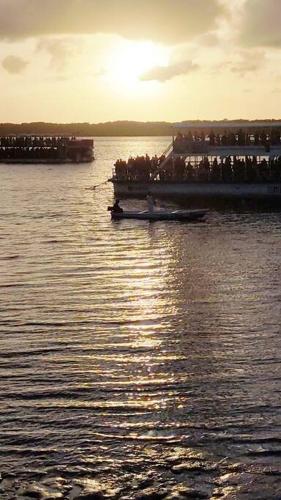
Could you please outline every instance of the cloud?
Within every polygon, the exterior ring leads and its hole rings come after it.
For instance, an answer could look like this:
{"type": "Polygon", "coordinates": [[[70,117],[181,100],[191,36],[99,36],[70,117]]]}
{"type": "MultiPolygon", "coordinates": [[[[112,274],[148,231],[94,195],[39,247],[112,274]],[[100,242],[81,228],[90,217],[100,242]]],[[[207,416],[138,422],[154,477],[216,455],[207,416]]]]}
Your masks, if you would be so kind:
{"type": "Polygon", "coordinates": [[[246,0],[244,7],[240,37],[240,41],[244,44],[250,46],[276,47],[277,48],[281,47],[281,32],[280,28],[281,22],[281,0],[246,0]]]}
{"type": "Polygon", "coordinates": [[[253,50],[247,50],[239,52],[240,59],[235,63],[231,64],[231,71],[238,74],[243,75],[247,73],[255,72],[259,70],[266,65],[266,58],[265,53],[260,50],[256,50],[252,49],[253,50]]]}
{"type": "Polygon", "coordinates": [[[21,58],[16,56],[10,55],[9,54],[2,62],[2,66],[8,73],[13,74],[19,74],[23,72],[28,64],[28,62],[21,58]]]}
{"type": "Polygon", "coordinates": [[[219,45],[220,41],[221,41],[217,33],[211,32],[207,32],[198,38],[198,41],[201,46],[211,47],[215,47],[219,45]]]}
{"type": "Polygon", "coordinates": [[[260,69],[260,64],[257,62],[253,62],[243,61],[236,64],[235,64],[231,67],[231,71],[234,73],[237,73],[241,75],[245,75],[243,74],[254,72],[260,69]]]}
{"type": "Polygon", "coordinates": [[[219,0],[160,0],[100,0],[0,0],[1,15],[0,20],[0,32],[2,39],[12,39],[45,35],[76,34],[115,33],[130,39],[147,39],[160,41],[166,43],[176,43],[180,41],[188,40],[215,27],[218,17],[226,12],[219,0]]]}
{"type": "Polygon", "coordinates": [[[58,72],[64,71],[69,62],[78,52],[78,45],[72,40],[66,38],[60,39],[46,37],[39,40],[37,47],[37,51],[46,51],[50,58],[50,67],[54,70],[58,72]]]}
{"type": "Polygon", "coordinates": [[[162,82],[168,81],[175,77],[182,75],[185,75],[193,71],[197,70],[199,66],[190,61],[184,61],[165,67],[155,67],[145,73],[141,76],[141,80],[148,81],[152,80],[156,80],[162,82]]]}
{"type": "Polygon", "coordinates": [[[267,58],[266,53],[261,49],[240,49],[235,48],[231,54],[226,55],[224,59],[217,64],[214,64],[212,69],[214,74],[228,71],[234,73],[239,77],[244,76],[263,70],[267,71],[269,62],[267,58]]]}

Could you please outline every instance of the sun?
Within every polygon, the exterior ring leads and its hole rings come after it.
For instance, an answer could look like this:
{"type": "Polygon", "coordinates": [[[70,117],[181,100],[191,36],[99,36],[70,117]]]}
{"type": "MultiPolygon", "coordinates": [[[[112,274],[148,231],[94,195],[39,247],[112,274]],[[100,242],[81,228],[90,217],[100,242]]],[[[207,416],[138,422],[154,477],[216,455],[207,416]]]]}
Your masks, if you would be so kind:
{"type": "Polygon", "coordinates": [[[159,66],[166,66],[169,61],[169,50],[161,45],[156,44],[152,42],[134,42],[124,41],[113,48],[112,47],[106,69],[106,78],[109,83],[114,86],[117,86],[127,92],[135,92],[148,83],[141,80],[141,76],[154,67],[159,66]]]}

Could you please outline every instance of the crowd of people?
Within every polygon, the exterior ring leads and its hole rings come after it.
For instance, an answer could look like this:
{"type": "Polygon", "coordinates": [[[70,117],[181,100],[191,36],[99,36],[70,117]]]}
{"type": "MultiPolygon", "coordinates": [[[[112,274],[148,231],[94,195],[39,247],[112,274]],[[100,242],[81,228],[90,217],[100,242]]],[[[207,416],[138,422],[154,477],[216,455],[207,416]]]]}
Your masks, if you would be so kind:
{"type": "Polygon", "coordinates": [[[60,148],[56,147],[0,147],[0,161],[19,160],[19,161],[24,160],[57,160],[64,156],[64,151],[61,146],[60,148]]]}
{"type": "Polygon", "coordinates": [[[84,161],[91,161],[93,154],[93,140],[76,139],[75,137],[31,136],[8,136],[6,137],[0,137],[0,162],[10,161],[14,162],[18,161],[21,162],[41,160],[44,162],[68,161],[79,161],[80,158],[84,161]]]}
{"type": "Polygon", "coordinates": [[[264,130],[257,130],[253,133],[240,129],[237,133],[230,131],[226,131],[223,133],[215,133],[212,131],[207,134],[204,132],[196,132],[192,133],[190,130],[187,134],[178,133],[173,142],[174,151],[178,153],[191,152],[196,152],[196,149],[204,150],[204,147],[207,151],[208,146],[263,146],[267,151],[272,146],[281,144],[280,131],[279,129],[272,129],[269,133],[264,130]]]}
{"type": "Polygon", "coordinates": [[[154,179],[157,174],[159,168],[162,163],[165,159],[165,156],[163,155],[159,157],[156,155],[151,158],[147,155],[144,156],[130,157],[127,162],[120,159],[117,160],[115,164],[115,173],[118,180],[142,181],[146,182],[154,179]]]}
{"type": "Polygon", "coordinates": [[[115,167],[115,173],[116,179],[120,181],[139,182],[149,182],[153,181],[168,182],[281,182],[281,156],[270,159],[263,158],[259,162],[257,157],[243,157],[229,156],[225,158],[217,158],[203,157],[198,161],[194,163],[185,160],[184,157],[170,158],[165,161],[165,156],[151,158],[147,155],[134,158],[129,158],[128,162],[117,160],[115,167]]]}
{"type": "Polygon", "coordinates": [[[55,161],[65,156],[66,149],[69,144],[74,138],[69,137],[37,136],[32,136],[29,135],[25,136],[12,136],[0,137],[0,161],[15,161],[38,160],[55,161]]]}
{"type": "Polygon", "coordinates": [[[37,147],[44,148],[60,148],[68,145],[71,141],[75,140],[75,137],[51,136],[34,136],[30,135],[24,136],[18,135],[20,136],[0,136],[0,148],[33,148],[37,147]]]}

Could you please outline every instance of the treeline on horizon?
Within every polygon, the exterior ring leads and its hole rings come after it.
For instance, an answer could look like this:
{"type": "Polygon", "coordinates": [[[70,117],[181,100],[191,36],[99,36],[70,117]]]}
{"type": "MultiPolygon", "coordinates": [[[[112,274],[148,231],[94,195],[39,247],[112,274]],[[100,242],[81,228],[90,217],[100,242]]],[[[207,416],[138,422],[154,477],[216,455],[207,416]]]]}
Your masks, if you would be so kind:
{"type": "MultiPolygon", "coordinates": [[[[175,123],[163,122],[147,122],[125,121],[108,122],[94,124],[86,123],[72,123],[66,124],[38,122],[24,123],[17,124],[11,123],[4,123],[0,124],[0,136],[13,135],[47,135],[68,135],[84,137],[116,137],[127,136],[131,137],[136,136],[174,136],[176,132],[174,127],[175,123]]],[[[265,123],[269,126],[281,120],[260,119],[262,120],[255,120],[255,123],[265,123]]],[[[251,121],[241,119],[235,120],[225,121],[226,126],[233,121],[243,124],[247,123],[251,124],[251,121]]],[[[203,125],[206,121],[195,120],[188,122],[193,124],[196,130],[196,126],[203,125]]],[[[208,124],[214,123],[214,131],[216,128],[216,121],[208,121],[208,124]]],[[[179,123],[184,124],[184,121],[179,123]]]]}

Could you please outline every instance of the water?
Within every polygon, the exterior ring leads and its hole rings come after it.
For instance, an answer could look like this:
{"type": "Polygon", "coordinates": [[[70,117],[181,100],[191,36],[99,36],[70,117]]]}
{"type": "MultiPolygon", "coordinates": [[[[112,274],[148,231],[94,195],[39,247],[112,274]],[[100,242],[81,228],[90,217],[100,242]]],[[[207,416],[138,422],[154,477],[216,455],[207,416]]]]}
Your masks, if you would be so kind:
{"type": "MultiPolygon", "coordinates": [[[[205,224],[133,221],[112,222],[106,209],[112,202],[112,187],[109,183],[93,191],[88,188],[109,178],[114,159],[140,153],[160,153],[168,144],[168,139],[134,139],[100,139],[96,141],[96,160],[93,165],[53,166],[0,166],[1,185],[0,212],[1,319],[0,326],[0,429],[1,499],[24,498],[123,498],[166,498],[281,499],[281,493],[280,303],[281,213],[213,212],[205,224]]],[[[130,208],[143,206],[143,202],[131,200],[122,204],[130,208]]]]}

